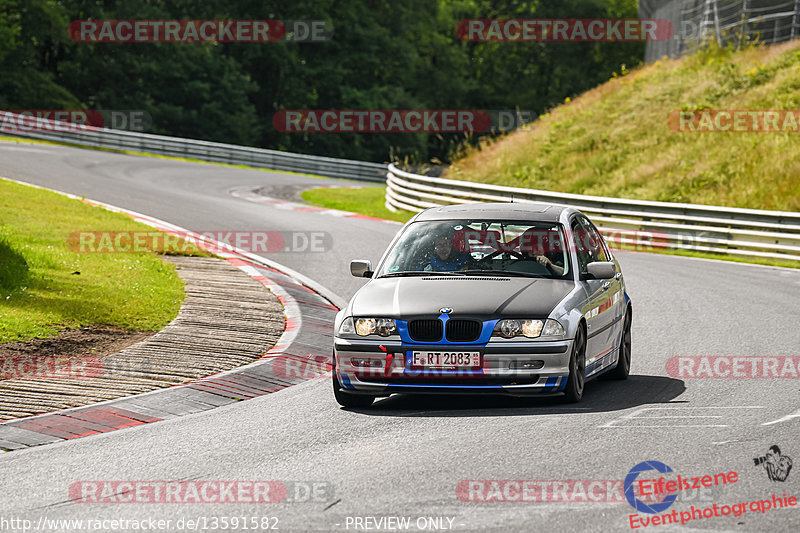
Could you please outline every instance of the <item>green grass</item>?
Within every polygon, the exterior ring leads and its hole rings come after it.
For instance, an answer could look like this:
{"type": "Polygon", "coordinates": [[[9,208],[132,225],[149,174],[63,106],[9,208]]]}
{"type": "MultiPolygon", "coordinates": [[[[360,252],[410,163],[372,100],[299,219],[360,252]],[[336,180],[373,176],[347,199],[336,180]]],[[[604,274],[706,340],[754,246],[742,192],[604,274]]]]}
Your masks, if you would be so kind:
{"type": "MultiPolygon", "coordinates": [[[[323,188],[313,189],[303,192],[301,196],[305,200],[321,207],[348,211],[400,222],[407,222],[414,214],[406,211],[392,212],[385,208],[384,203],[385,187],[371,187],[367,188],[323,188]]],[[[648,253],[656,253],[689,257],[729,261],[792,268],[800,268],[800,264],[796,261],[765,258],[757,258],[743,257],[685,250],[667,250],[653,247],[648,253]]],[[[624,245],[621,249],[633,251],[637,249],[624,245]]]]}
{"type": "Polygon", "coordinates": [[[353,212],[374,217],[401,222],[406,222],[415,214],[406,211],[392,212],[385,207],[385,187],[340,188],[332,187],[323,187],[305,191],[300,195],[306,202],[327,208],[353,212]]]}
{"type": "Polygon", "coordinates": [[[78,253],[67,246],[68,237],[76,231],[155,231],[123,215],[118,214],[48,191],[0,179],[0,343],[55,335],[62,329],[93,325],[110,325],[138,331],[159,331],[176,316],[184,298],[183,283],[172,266],[155,253],[78,253]]]}
{"type": "Polygon", "coordinates": [[[749,48],[738,52],[713,47],[678,60],[663,60],[618,77],[549,112],[528,128],[511,134],[454,162],[444,177],[454,179],[581,194],[762,209],[800,211],[800,133],[681,133],[670,130],[667,119],[671,112],[681,110],[800,110],[800,39],[780,46],[749,48]]]}

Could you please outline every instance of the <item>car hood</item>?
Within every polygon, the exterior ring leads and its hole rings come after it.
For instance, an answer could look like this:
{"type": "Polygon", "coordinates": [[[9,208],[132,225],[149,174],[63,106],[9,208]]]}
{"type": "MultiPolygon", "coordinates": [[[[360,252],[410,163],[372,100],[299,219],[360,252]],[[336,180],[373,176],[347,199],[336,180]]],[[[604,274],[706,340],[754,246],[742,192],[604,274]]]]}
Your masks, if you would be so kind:
{"type": "Polygon", "coordinates": [[[424,316],[439,316],[443,307],[451,308],[454,316],[479,316],[487,318],[498,318],[502,316],[527,317],[546,317],[575,287],[575,282],[570,280],[535,279],[515,277],[506,278],[500,277],[431,276],[427,277],[403,277],[376,279],[371,281],[355,294],[350,305],[351,316],[360,317],[389,317],[403,319],[424,316]]]}

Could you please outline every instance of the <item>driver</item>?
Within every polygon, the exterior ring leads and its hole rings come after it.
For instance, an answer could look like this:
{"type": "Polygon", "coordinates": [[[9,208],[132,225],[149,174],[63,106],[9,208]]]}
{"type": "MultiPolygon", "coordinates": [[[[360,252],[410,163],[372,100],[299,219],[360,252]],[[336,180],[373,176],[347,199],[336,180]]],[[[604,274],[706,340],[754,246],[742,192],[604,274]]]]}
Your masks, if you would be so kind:
{"type": "Polygon", "coordinates": [[[565,268],[559,264],[563,261],[563,257],[562,253],[557,251],[558,247],[552,245],[548,233],[534,228],[525,231],[521,239],[520,250],[523,257],[528,260],[534,260],[546,268],[553,274],[557,276],[564,276],[565,268]]]}
{"type": "Polygon", "coordinates": [[[455,239],[455,233],[449,233],[444,235],[440,235],[435,238],[433,251],[431,254],[429,263],[424,266],[423,270],[441,272],[450,272],[468,268],[471,256],[467,253],[455,251],[452,244],[455,239]]]}

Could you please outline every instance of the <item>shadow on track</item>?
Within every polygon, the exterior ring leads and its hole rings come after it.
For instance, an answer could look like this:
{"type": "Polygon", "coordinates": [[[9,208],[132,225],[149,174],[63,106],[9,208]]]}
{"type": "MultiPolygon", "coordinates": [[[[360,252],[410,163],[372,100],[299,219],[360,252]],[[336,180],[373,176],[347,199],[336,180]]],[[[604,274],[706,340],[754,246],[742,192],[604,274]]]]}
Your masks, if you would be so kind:
{"type": "Polygon", "coordinates": [[[587,384],[582,401],[576,404],[565,404],[560,396],[536,397],[525,398],[483,395],[479,396],[453,395],[396,395],[377,401],[369,409],[347,409],[351,411],[373,416],[435,417],[526,416],[537,415],[608,412],[627,409],[649,404],[668,403],[687,390],[683,381],[662,376],[631,375],[627,381],[593,381],[587,384]]]}

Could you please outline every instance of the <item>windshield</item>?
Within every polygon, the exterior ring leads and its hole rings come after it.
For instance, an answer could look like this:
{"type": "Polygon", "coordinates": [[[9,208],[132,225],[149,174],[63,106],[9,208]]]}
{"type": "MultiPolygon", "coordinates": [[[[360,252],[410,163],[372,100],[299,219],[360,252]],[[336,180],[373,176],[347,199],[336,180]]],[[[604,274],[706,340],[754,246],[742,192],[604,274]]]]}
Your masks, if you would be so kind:
{"type": "Polygon", "coordinates": [[[569,258],[561,225],[552,223],[486,220],[461,221],[437,221],[417,222],[410,225],[400,237],[380,267],[377,276],[405,276],[422,275],[426,273],[471,274],[482,275],[497,274],[549,278],[565,278],[569,273],[569,258]]]}

